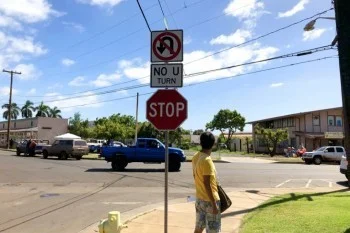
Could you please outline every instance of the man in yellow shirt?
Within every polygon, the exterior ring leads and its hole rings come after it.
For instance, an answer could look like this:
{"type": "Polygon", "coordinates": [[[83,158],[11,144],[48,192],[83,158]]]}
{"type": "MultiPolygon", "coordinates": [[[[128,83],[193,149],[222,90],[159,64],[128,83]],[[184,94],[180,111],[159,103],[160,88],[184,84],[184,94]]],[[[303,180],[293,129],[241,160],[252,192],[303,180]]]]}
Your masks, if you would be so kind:
{"type": "Polygon", "coordinates": [[[220,232],[221,228],[220,198],[218,194],[217,183],[216,170],[213,162],[210,156],[213,146],[215,142],[215,138],[213,134],[209,132],[203,132],[200,137],[200,142],[202,150],[195,154],[192,160],[193,174],[195,183],[196,191],[196,224],[194,233],[202,233],[205,228],[207,233],[213,233],[220,232]]]}

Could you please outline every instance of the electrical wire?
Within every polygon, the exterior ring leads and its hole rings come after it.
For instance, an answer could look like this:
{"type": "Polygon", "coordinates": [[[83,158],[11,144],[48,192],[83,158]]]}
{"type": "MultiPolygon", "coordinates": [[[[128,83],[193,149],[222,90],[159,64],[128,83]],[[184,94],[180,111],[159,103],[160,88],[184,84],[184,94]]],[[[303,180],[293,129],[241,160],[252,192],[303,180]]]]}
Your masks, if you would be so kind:
{"type": "MultiPolygon", "coordinates": [[[[211,82],[219,81],[223,80],[230,79],[237,77],[248,75],[265,72],[273,70],[281,69],[285,68],[314,62],[333,58],[338,57],[336,56],[328,56],[326,57],[325,57],[309,60],[285,65],[274,67],[269,68],[241,74],[238,74],[233,76],[225,77],[209,80],[204,81],[186,85],[183,88],[194,86],[211,82]]],[[[60,109],[79,107],[80,107],[97,104],[108,102],[116,101],[126,99],[134,98],[138,95],[132,95],[134,96],[123,97],[100,101],[87,104],[84,104],[69,106],[60,107],[60,109]]],[[[155,93],[155,91],[153,92],[143,93],[139,94],[139,96],[143,96],[153,94],[155,93]]]]}
{"type": "Polygon", "coordinates": [[[150,33],[151,31],[151,29],[146,17],[142,8],[139,2],[139,0],[136,0],[140,10],[146,23],[149,30],[150,33]]]}
{"type": "MultiPolygon", "coordinates": [[[[307,55],[314,53],[323,51],[328,50],[332,48],[332,46],[323,46],[315,48],[301,51],[278,56],[260,60],[246,63],[223,67],[216,69],[208,70],[189,74],[184,77],[187,78],[206,74],[211,72],[215,72],[219,70],[223,70],[230,69],[241,66],[250,65],[264,62],[272,60],[287,58],[295,56],[299,56],[300,54],[307,55]]],[[[51,102],[57,102],[61,101],[74,99],[87,97],[99,95],[103,95],[118,92],[118,91],[134,89],[139,88],[146,87],[150,84],[139,84],[141,85],[137,85],[125,87],[117,89],[108,90],[106,91],[93,93],[89,93],[82,95],[73,96],[59,99],[51,100],[47,100],[45,101],[46,103],[51,102]]],[[[37,102],[33,104],[37,104],[41,102],[37,102]]]]}

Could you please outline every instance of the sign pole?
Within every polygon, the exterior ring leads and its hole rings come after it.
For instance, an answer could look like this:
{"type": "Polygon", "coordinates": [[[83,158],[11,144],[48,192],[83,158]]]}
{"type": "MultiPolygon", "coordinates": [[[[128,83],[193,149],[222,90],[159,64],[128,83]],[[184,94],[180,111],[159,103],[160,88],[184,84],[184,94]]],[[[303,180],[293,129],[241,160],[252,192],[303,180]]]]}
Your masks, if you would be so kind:
{"type": "Polygon", "coordinates": [[[168,177],[169,159],[169,152],[168,148],[169,142],[169,132],[167,129],[165,132],[165,170],[165,199],[164,218],[164,233],[167,233],[168,231],[168,177]]]}

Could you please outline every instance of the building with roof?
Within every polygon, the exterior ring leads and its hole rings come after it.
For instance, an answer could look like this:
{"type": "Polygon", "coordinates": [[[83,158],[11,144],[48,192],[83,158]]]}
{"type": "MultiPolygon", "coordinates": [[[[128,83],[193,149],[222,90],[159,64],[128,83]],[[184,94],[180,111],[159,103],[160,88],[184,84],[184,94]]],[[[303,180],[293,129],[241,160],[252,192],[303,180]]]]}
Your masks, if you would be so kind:
{"type": "MultiPolygon", "coordinates": [[[[20,141],[29,138],[43,140],[49,140],[49,143],[53,143],[54,137],[68,132],[68,119],[53,118],[47,117],[34,117],[36,118],[21,119],[15,120],[11,120],[10,129],[10,137],[15,141],[20,141]]],[[[0,124],[0,146],[7,146],[7,129],[8,121],[2,121],[0,124]]]]}
{"type": "MultiPolygon", "coordinates": [[[[344,145],[343,114],[342,107],[336,107],[338,108],[333,108],[297,113],[281,116],[249,122],[248,124],[252,124],[252,129],[258,124],[265,128],[270,128],[275,129],[282,128],[286,128],[288,132],[288,140],[280,144],[277,149],[277,153],[283,153],[283,149],[289,146],[297,148],[300,146],[305,146],[308,152],[321,146],[334,145],[344,145]]],[[[261,140],[257,134],[256,136],[253,129],[253,142],[254,149],[257,153],[262,152],[267,152],[267,148],[263,140],[261,140]]]]}

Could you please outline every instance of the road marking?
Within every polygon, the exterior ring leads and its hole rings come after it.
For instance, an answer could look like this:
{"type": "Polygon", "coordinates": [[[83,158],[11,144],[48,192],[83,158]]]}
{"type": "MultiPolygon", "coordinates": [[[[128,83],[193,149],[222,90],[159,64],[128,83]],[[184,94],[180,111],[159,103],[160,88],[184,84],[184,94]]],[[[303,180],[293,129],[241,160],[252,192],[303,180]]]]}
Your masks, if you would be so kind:
{"type": "Polygon", "coordinates": [[[329,187],[332,188],[332,182],[329,182],[329,187]]]}
{"type": "Polygon", "coordinates": [[[309,179],[305,187],[305,188],[309,188],[310,185],[312,181],[313,180],[309,179]]]}
{"type": "Polygon", "coordinates": [[[292,180],[287,180],[283,182],[282,183],[277,185],[277,186],[274,187],[277,188],[278,188],[291,181],[292,180]]]}
{"type": "Polygon", "coordinates": [[[109,205],[133,205],[140,204],[143,202],[102,202],[102,204],[109,205]]]}

